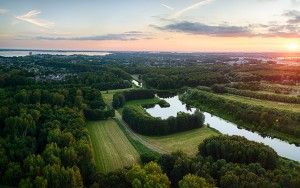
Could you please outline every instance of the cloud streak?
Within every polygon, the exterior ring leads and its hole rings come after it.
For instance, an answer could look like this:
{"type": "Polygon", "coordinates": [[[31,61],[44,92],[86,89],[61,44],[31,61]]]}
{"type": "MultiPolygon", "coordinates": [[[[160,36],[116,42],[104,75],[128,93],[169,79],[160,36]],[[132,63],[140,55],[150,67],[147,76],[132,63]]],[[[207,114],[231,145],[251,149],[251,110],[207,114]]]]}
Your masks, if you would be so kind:
{"type": "Polygon", "coordinates": [[[238,36],[247,36],[251,35],[251,31],[246,27],[233,26],[223,25],[224,26],[220,25],[215,26],[203,24],[203,23],[194,22],[182,21],[184,22],[179,22],[166,25],[162,27],[156,26],[151,26],[153,27],[160,30],[165,30],[173,32],[180,32],[190,34],[202,35],[219,36],[227,37],[238,36]]]}
{"type": "Polygon", "coordinates": [[[95,35],[89,36],[69,37],[62,37],[44,36],[39,36],[34,38],[34,39],[41,40],[66,40],[85,41],[129,41],[140,40],[145,39],[145,40],[149,39],[153,39],[149,34],[137,31],[130,31],[128,32],[116,34],[95,35]]]}
{"type": "Polygon", "coordinates": [[[271,37],[294,38],[300,38],[300,26],[288,25],[289,24],[283,25],[270,25],[254,24],[246,26],[241,26],[219,25],[209,25],[197,22],[181,21],[183,22],[177,22],[173,23],[163,26],[149,25],[152,27],[163,31],[178,32],[187,34],[200,35],[204,35],[216,37],[265,37],[263,38],[271,37]]]}
{"type": "Polygon", "coordinates": [[[55,24],[52,22],[45,20],[43,20],[36,17],[42,12],[36,10],[33,10],[29,11],[29,12],[25,14],[20,16],[16,16],[16,19],[27,22],[40,27],[46,28],[50,28],[54,27],[55,24]]]}
{"type": "Polygon", "coordinates": [[[173,19],[178,18],[184,14],[185,13],[189,11],[197,8],[201,6],[203,6],[209,4],[214,1],[216,0],[203,0],[199,2],[185,8],[181,10],[180,10],[173,15],[172,17],[173,19]]]}
{"type": "Polygon", "coordinates": [[[162,3],[161,4],[162,6],[170,10],[174,10],[174,8],[162,3]]]}

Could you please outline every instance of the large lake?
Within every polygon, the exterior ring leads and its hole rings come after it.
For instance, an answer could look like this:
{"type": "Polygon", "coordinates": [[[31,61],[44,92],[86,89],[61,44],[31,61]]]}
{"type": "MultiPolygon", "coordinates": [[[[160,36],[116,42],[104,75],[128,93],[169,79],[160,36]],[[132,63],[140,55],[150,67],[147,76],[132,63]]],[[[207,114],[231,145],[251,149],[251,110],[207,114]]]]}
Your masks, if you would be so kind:
{"type": "MultiPolygon", "coordinates": [[[[300,147],[293,144],[289,144],[289,143],[276,138],[266,137],[262,136],[256,132],[252,132],[242,128],[238,128],[236,124],[230,122],[206,112],[204,112],[205,118],[205,123],[209,124],[209,126],[217,130],[223,134],[243,136],[249,140],[262,143],[269,146],[275,150],[280,156],[300,162],[300,147]]],[[[154,117],[159,117],[163,119],[167,119],[168,117],[172,116],[176,117],[178,112],[185,112],[191,114],[195,112],[196,108],[187,108],[186,104],[180,101],[178,95],[170,98],[162,98],[170,104],[170,107],[165,108],[161,108],[159,105],[155,105],[154,107],[146,109],[147,112],[154,117]]]]}
{"type": "Polygon", "coordinates": [[[28,56],[31,51],[32,55],[42,54],[57,55],[80,55],[97,56],[103,56],[111,54],[107,52],[93,51],[58,51],[40,50],[0,50],[0,56],[8,57],[21,56],[28,56]]]}

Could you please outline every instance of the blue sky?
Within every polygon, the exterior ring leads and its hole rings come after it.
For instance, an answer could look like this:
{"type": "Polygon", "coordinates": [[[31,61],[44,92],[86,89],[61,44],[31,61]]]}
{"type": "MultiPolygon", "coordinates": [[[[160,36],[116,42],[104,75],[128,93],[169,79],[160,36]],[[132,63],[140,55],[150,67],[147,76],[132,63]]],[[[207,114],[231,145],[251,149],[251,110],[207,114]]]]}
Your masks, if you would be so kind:
{"type": "Polygon", "coordinates": [[[82,48],[106,50],[155,50],[174,51],[178,50],[189,51],[234,51],[238,49],[239,41],[241,49],[247,51],[255,50],[256,43],[258,51],[279,51],[285,49],[273,46],[278,45],[284,46],[299,43],[300,30],[299,26],[300,20],[300,0],[180,0],[155,0],[151,1],[141,0],[121,0],[117,1],[107,0],[50,0],[35,1],[31,0],[24,1],[18,0],[0,0],[0,48],[73,48],[75,43],[78,48],[82,48]],[[214,41],[214,46],[204,45],[210,41],[214,41]],[[252,44],[247,49],[246,43],[252,44]],[[156,48],[154,44],[160,44],[156,48]],[[179,49],[181,44],[183,49],[179,49]],[[260,41],[265,43],[261,45],[260,41]]]}

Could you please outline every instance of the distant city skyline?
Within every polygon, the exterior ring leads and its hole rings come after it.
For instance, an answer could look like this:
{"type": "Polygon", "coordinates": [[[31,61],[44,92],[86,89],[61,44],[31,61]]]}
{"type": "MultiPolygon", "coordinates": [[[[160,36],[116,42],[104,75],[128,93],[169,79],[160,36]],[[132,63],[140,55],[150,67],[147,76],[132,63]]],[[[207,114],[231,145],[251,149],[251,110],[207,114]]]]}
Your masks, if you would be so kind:
{"type": "Polygon", "coordinates": [[[191,52],[300,52],[300,0],[187,0],[183,1],[175,0],[155,0],[151,1],[141,0],[125,0],[121,1],[97,0],[86,1],[78,0],[54,0],[34,1],[0,0],[0,48],[39,49],[58,49],[114,51],[168,51],[191,52]]]}

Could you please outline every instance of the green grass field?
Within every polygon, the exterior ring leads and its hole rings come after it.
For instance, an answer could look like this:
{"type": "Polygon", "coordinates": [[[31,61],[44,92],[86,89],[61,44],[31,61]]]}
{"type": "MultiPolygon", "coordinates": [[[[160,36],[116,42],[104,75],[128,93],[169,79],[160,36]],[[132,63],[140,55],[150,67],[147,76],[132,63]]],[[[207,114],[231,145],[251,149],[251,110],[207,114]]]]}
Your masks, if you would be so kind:
{"type": "Polygon", "coordinates": [[[110,120],[103,121],[89,122],[87,126],[91,140],[93,148],[96,165],[99,170],[104,173],[107,173],[114,170],[122,168],[126,166],[131,166],[131,165],[139,162],[139,154],[131,144],[127,138],[114,120],[110,119],[110,120]]]}
{"type": "Polygon", "coordinates": [[[258,105],[266,107],[273,108],[281,110],[286,110],[294,112],[300,112],[300,104],[292,104],[279,102],[275,102],[266,100],[263,100],[246,97],[234,95],[228,94],[224,95],[218,95],[224,98],[232,100],[241,102],[243,103],[247,103],[253,105],[258,105]]]}
{"type": "Polygon", "coordinates": [[[196,154],[198,150],[198,146],[203,140],[212,136],[215,136],[221,134],[216,131],[212,129],[207,127],[203,127],[203,128],[196,129],[184,132],[174,134],[165,136],[153,137],[145,136],[141,136],[150,143],[159,147],[169,152],[172,152],[180,150],[189,155],[194,155],[196,154]]]}

